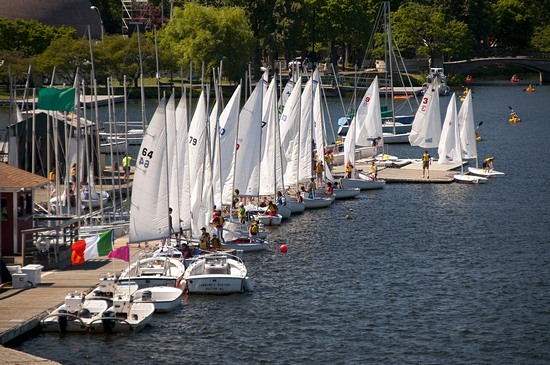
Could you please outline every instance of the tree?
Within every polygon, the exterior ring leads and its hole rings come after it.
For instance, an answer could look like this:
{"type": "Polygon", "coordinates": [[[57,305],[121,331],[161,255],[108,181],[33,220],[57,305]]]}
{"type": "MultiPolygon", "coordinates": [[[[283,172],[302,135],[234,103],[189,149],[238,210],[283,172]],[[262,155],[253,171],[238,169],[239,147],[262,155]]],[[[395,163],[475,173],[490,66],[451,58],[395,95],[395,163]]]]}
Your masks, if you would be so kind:
{"type": "Polygon", "coordinates": [[[76,29],[64,26],[58,28],[46,25],[35,20],[28,21],[19,19],[15,20],[9,20],[6,18],[0,18],[0,50],[18,51],[27,56],[31,56],[39,54],[45,51],[53,40],[63,37],[76,38],[76,29]]]}
{"type": "Polygon", "coordinates": [[[549,53],[550,51],[550,25],[545,25],[547,26],[535,28],[534,35],[531,41],[531,44],[534,49],[540,52],[544,52],[549,53]]]}
{"type": "Polygon", "coordinates": [[[219,62],[223,60],[223,74],[233,81],[241,80],[248,63],[252,59],[254,40],[252,32],[244,11],[238,8],[223,7],[218,9],[199,5],[195,3],[187,3],[183,9],[174,8],[174,16],[163,30],[159,31],[158,35],[160,48],[173,52],[177,58],[179,67],[187,69],[190,63],[200,64],[204,61],[209,74],[211,69],[218,67],[219,62]]]}
{"type": "Polygon", "coordinates": [[[72,84],[75,78],[77,69],[81,77],[87,77],[90,73],[91,67],[88,41],[84,39],[76,39],[68,36],[64,36],[53,41],[43,53],[35,57],[34,61],[36,66],[45,73],[51,75],[55,66],[55,83],[63,83],[72,84]]]}
{"type": "Polygon", "coordinates": [[[469,56],[473,52],[474,39],[466,24],[459,21],[446,19],[444,14],[439,8],[421,5],[414,3],[408,3],[403,5],[393,14],[392,23],[393,35],[403,54],[409,56],[428,55],[431,60],[437,57],[450,57],[457,58],[469,56]]]}
{"type": "Polygon", "coordinates": [[[500,46],[510,49],[515,50],[523,49],[527,47],[533,33],[533,18],[528,9],[522,1],[518,0],[498,0],[492,7],[492,12],[493,26],[492,28],[494,37],[498,40],[500,46]]]}

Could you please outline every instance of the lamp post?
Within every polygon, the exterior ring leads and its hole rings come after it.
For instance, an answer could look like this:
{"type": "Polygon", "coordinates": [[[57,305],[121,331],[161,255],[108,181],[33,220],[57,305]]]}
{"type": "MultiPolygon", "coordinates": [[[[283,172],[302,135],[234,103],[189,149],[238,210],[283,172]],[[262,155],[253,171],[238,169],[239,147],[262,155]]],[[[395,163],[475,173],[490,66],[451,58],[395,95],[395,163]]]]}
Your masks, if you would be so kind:
{"type": "Polygon", "coordinates": [[[103,41],[104,35],[104,30],[103,21],[99,10],[96,6],[92,6],[89,8],[95,11],[96,11],[100,19],[101,36],[101,40],[103,41]]]}

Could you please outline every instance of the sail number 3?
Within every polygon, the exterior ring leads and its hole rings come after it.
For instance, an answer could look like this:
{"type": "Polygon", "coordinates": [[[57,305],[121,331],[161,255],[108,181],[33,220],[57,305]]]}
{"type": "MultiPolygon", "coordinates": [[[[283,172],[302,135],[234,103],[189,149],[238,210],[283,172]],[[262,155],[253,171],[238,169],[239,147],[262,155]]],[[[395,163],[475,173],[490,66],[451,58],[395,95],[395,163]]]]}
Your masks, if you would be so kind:
{"type": "Polygon", "coordinates": [[[150,161],[153,157],[153,151],[149,151],[147,148],[143,148],[142,152],[141,150],[141,155],[139,160],[139,164],[146,168],[148,168],[150,161]]]}

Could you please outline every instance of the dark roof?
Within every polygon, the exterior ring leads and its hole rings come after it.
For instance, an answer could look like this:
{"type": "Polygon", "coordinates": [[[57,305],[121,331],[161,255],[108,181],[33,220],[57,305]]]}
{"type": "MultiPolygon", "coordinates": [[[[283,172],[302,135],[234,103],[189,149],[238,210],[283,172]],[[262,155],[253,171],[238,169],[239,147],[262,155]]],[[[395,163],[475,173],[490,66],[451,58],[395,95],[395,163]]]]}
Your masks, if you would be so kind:
{"type": "Polygon", "coordinates": [[[31,20],[36,20],[42,23],[58,27],[64,25],[76,28],[78,36],[82,36],[86,34],[87,26],[90,26],[92,38],[97,39],[101,39],[101,21],[97,12],[91,8],[91,4],[89,0],[1,0],[0,11],[0,18],[31,20]]]}
{"type": "Polygon", "coordinates": [[[26,171],[4,163],[0,163],[0,191],[16,191],[22,189],[28,189],[35,188],[46,185],[48,183],[48,179],[38,175],[30,173],[26,171]]]}

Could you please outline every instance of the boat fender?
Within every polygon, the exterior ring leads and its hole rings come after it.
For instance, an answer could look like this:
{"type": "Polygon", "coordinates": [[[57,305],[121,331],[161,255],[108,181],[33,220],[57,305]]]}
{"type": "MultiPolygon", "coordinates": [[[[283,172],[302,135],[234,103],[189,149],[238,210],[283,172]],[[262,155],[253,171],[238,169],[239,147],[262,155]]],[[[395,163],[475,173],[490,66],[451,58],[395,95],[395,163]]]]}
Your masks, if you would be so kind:
{"type": "Polygon", "coordinates": [[[88,308],[82,308],[78,314],[78,317],[81,318],[91,318],[91,314],[88,308]]]}

